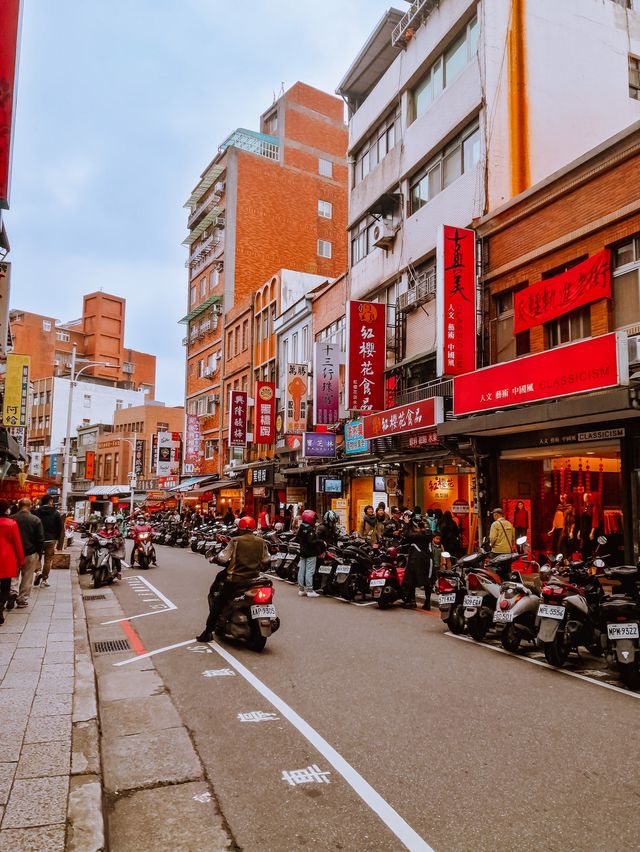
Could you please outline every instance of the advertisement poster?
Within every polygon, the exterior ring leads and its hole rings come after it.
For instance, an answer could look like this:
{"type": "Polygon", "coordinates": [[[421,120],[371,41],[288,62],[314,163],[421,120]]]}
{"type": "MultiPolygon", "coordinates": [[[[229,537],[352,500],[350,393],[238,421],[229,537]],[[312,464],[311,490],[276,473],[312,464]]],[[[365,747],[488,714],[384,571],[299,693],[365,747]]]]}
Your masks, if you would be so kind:
{"type": "Polygon", "coordinates": [[[199,416],[195,414],[186,414],[186,439],[184,465],[184,472],[190,474],[196,474],[201,473],[201,468],[202,462],[200,448],[201,439],[200,422],[199,416]]]}
{"type": "Polygon", "coordinates": [[[364,423],[363,419],[351,420],[345,424],[345,434],[344,451],[346,455],[350,455],[369,452],[370,446],[369,441],[364,438],[364,423]]]}
{"type": "Polygon", "coordinates": [[[30,356],[11,354],[7,355],[3,413],[3,422],[5,426],[26,427],[27,423],[27,410],[29,386],[29,378],[30,356]]]}
{"type": "Polygon", "coordinates": [[[476,276],[475,231],[444,225],[439,228],[437,250],[436,302],[437,375],[455,376],[476,370],[476,276]]]}
{"type": "Polygon", "coordinates": [[[302,434],[307,427],[308,370],[307,364],[288,364],[287,369],[286,386],[285,431],[288,434],[302,434]]]}
{"type": "Polygon", "coordinates": [[[229,390],[229,446],[243,448],[247,446],[247,416],[248,396],[246,392],[234,390],[229,390]]]}
{"type": "Polygon", "coordinates": [[[335,425],[339,420],[339,383],[340,349],[339,344],[326,342],[315,343],[314,352],[314,396],[313,401],[314,425],[335,425]]]}
{"type": "Polygon", "coordinates": [[[256,383],[255,405],[254,414],[255,419],[254,440],[257,444],[271,445],[275,443],[275,404],[276,400],[275,393],[275,384],[271,382],[261,382],[256,383]]]}
{"type": "Polygon", "coordinates": [[[158,477],[171,477],[178,473],[179,461],[180,433],[164,432],[157,432],[157,464],[156,468],[158,477]]]}
{"type": "Polygon", "coordinates": [[[349,301],[348,306],[347,408],[357,411],[377,411],[384,408],[384,372],[386,365],[386,306],[381,304],[357,301],[349,301]]]}

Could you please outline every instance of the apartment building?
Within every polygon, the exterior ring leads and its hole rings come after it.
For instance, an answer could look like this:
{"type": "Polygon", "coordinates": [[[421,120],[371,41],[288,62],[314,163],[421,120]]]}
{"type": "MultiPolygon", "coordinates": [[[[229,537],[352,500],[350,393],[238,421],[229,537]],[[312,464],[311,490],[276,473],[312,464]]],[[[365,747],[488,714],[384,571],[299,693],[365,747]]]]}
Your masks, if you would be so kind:
{"type": "Polygon", "coordinates": [[[215,157],[205,170],[185,205],[188,209],[188,312],[181,320],[186,326],[186,411],[202,411],[201,436],[206,472],[221,472],[231,458],[220,436],[226,409],[226,365],[243,352],[243,335],[248,339],[253,330],[253,316],[244,317],[244,311],[264,282],[283,268],[331,278],[343,272],[347,263],[346,225],[347,221],[347,131],[343,116],[344,106],[340,99],[299,82],[281,95],[260,117],[258,132],[239,127],[222,142],[215,157]],[[236,325],[240,313],[243,317],[238,332],[238,350],[236,354],[236,325]],[[249,319],[248,331],[243,331],[243,319],[249,319]],[[212,416],[208,411],[219,405],[212,416]]]}

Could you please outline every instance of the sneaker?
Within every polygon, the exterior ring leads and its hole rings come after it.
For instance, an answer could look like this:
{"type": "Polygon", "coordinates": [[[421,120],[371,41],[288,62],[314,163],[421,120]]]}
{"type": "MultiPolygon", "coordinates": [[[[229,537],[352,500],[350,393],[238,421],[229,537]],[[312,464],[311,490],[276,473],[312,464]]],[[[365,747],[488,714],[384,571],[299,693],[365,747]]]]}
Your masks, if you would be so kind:
{"type": "Polygon", "coordinates": [[[12,610],[15,607],[16,603],[17,597],[16,593],[12,593],[7,601],[5,606],[8,611],[12,610]]]}
{"type": "Polygon", "coordinates": [[[28,606],[28,601],[20,600],[19,599],[16,603],[17,608],[24,608],[28,606]]]}
{"type": "Polygon", "coordinates": [[[315,598],[320,596],[318,593],[312,590],[306,592],[306,596],[309,597],[315,598]]]}
{"type": "Polygon", "coordinates": [[[298,596],[302,597],[307,595],[307,593],[305,590],[301,589],[298,592],[298,596]]]}
{"type": "Polygon", "coordinates": [[[44,587],[50,587],[50,584],[46,578],[42,578],[41,582],[41,586],[44,587]]]}
{"type": "Polygon", "coordinates": [[[41,572],[37,572],[34,578],[33,585],[36,586],[40,585],[40,583],[42,579],[42,574],[41,572]]]}

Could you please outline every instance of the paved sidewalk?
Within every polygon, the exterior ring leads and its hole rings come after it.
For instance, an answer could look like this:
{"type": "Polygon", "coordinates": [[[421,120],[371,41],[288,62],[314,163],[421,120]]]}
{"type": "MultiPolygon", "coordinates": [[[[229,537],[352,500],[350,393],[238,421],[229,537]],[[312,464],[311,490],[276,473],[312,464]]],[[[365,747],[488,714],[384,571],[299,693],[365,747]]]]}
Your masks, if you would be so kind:
{"type": "Polygon", "coordinates": [[[97,726],[93,672],[86,669],[88,651],[84,613],[75,571],[55,570],[50,573],[50,588],[33,587],[28,608],[5,612],[5,624],[0,626],[0,849],[18,851],[97,850],[103,848],[100,769],[97,747],[97,726]]]}

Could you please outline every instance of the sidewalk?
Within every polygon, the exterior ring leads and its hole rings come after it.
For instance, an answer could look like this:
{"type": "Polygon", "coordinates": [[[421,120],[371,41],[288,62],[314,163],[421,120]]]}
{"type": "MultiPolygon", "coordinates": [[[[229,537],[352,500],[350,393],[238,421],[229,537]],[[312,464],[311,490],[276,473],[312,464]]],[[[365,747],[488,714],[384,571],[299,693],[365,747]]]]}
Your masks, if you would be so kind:
{"type": "Polygon", "coordinates": [[[0,626],[0,849],[10,849],[14,852],[63,852],[69,850],[95,852],[104,848],[101,787],[94,677],[76,571],[52,570],[49,588],[33,587],[29,607],[5,612],[5,624],[0,626]]]}

